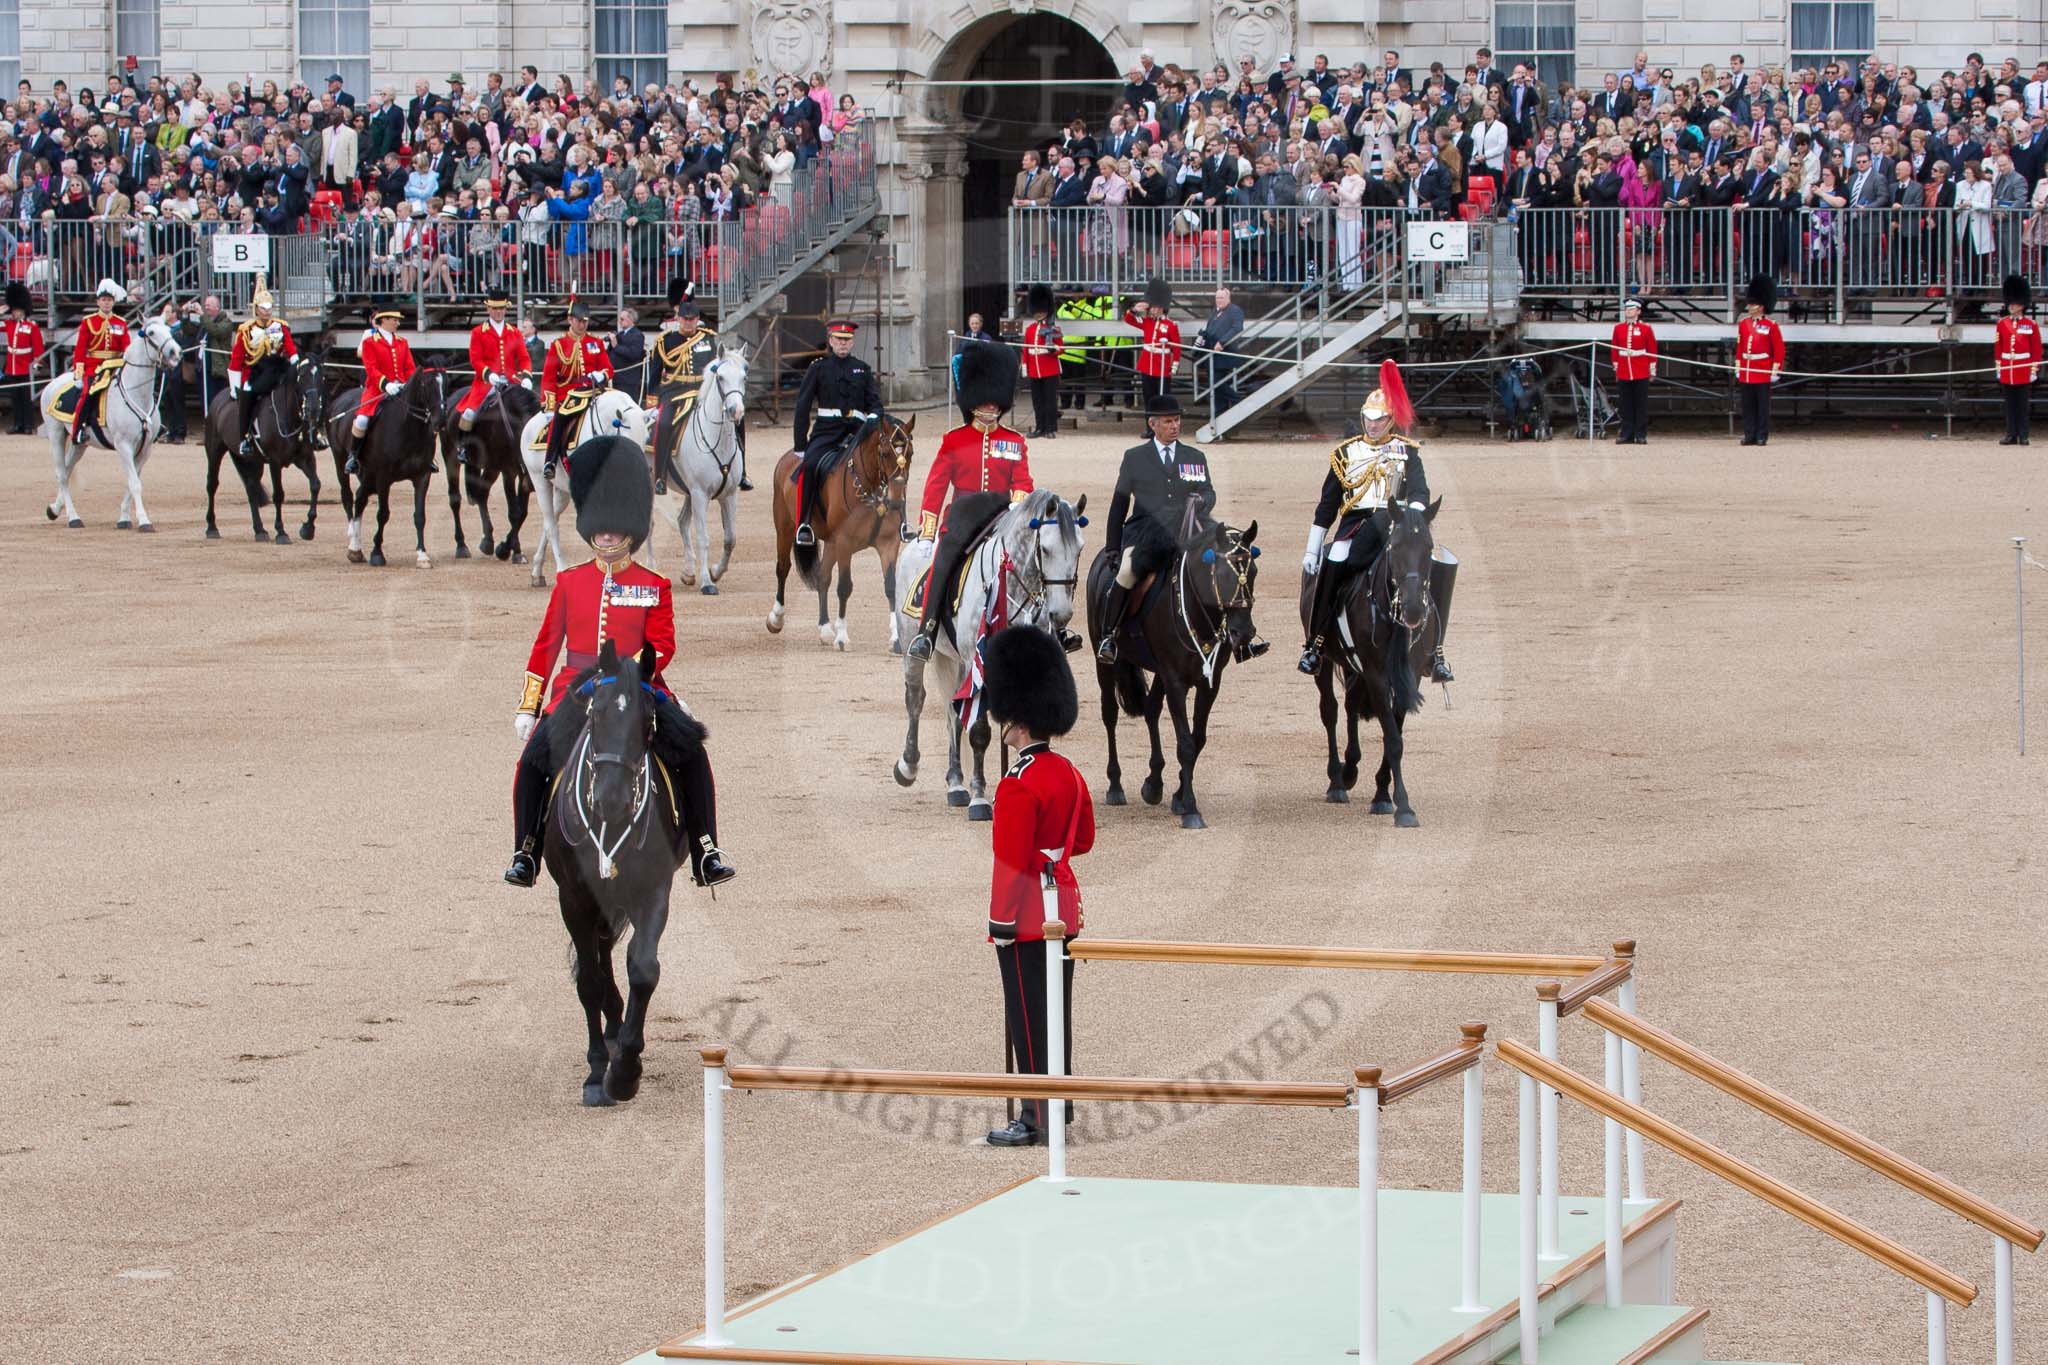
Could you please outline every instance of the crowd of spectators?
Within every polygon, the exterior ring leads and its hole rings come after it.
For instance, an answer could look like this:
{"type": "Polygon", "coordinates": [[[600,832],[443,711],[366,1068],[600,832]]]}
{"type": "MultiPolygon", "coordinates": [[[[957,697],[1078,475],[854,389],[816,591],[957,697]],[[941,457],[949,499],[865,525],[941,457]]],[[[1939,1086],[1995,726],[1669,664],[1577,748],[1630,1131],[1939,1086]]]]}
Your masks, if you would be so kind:
{"type": "MultiPolygon", "coordinates": [[[[1994,69],[1973,53],[1961,69],[1937,73],[1879,60],[1792,70],[1731,58],[1681,73],[1637,53],[1630,67],[1547,89],[1524,62],[1502,65],[1483,47],[1463,69],[1406,67],[1398,50],[1340,68],[1323,55],[1261,74],[1250,59],[1190,71],[1143,56],[1097,126],[1081,119],[1022,159],[1015,206],[1079,209],[1091,228],[1077,245],[1097,254],[1138,252],[1140,270],[1172,262],[1177,237],[1205,232],[1227,241],[1238,276],[1293,282],[1330,270],[1355,286],[1393,234],[1373,239],[1374,208],[1438,217],[1518,218],[1522,271],[1535,286],[1565,276],[1681,290],[1702,279],[1728,280],[1735,267],[1800,283],[1860,284],[1993,286],[2007,270],[2039,275],[2048,232],[2048,60],[2025,72],[2014,57],[1994,69]],[[1328,215],[1290,212],[1300,205],[1329,207],[1328,215]]],[[[1055,222],[1026,233],[1026,247],[1058,247],[1055,222]]]]}

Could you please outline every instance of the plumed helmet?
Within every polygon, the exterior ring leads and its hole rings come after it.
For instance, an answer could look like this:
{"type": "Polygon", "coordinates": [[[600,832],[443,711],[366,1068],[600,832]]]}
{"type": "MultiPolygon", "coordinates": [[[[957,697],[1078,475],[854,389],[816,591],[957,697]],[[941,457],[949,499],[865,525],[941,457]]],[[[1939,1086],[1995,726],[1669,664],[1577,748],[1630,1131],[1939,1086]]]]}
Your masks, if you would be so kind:
{"type": "Polygon", "coordinates": [[[983,647],[983,702],[989,716],[999,724],[1015,724],[1037,737],[1050,738],[1067,733],[1078,719],[1078,699],[1075,680],[1060,642],[1045,630],[1032,626],[1009,626],[989,638],[983,647]]]}
{"type": "Polygon", "coordinates": [[[1758,306],[1766,313],[1771,312],[1775,307],[1776,290],[1775,283],[1771,276],[1759,273],[1750,280],[1745,293],[1745,303],[1758,306]]]}
{"type": "Polygon", "coordinates": [[[21,281],[10,281],[6,287],[5,303],[8,309],[29,313],[33,312],[33,298],[28,288],[21,281]]]}
{"type": "Polygon", "coordinates": [[[1169,308],[1172,302],[1172,290],[1170,285],[1165,279],[1155,276],[1148,281],[1145,292],[1144,301],[1148,307],[1169,308]]]}
{"type": "Polygon", "coordinates": [[[1027,312],[1033,316],[1050,316],[1056,309],[1054,294],[1049,286],[1044,284],[1034,284],[1029,288],[1027,302],[1027,312]]]}
{"type": "Polygon", "coordinates": [[[1379,385],[1367,397],[1360,409],[1361,431],[1366,423],[1390,419],[1396,429],[1405,433],[1413,427],[1414,415],[1398,365],[1390,358],[1382,362],[1379,385]]]}
{"type": "Polygon", "coordinates": [[[252,311],[267,312],[275,308],[275,300],[267,286],[267,275],[259,271],[251,298],[252,311]]]}
{"type": "Polygon", "coordinates": [[[576,508],[577,533],[588,543],[599,533],[610,532],[626,535],[635,551],[647,538],[651,526],[653,494],[646,456],[641,446],[626,437],[608,436],[591,439],[576,447],[568,458],[570,495],[576,508]]]}
{"type": "Polygon", "coordinates": [[[2017,304],[2024,309],[2031,307],[2031,287],[2029,282],[2024,276],[2016,274],[2006,275],[2002,283],[2003,303],[2008,306],[2017,304]]]}
{"type": "Polygon", "coordinates": [[[125,302],[128,296],[126,291],[120,284],[109,278],[102,278],[97,284],[95,292],[96,297],[111,297],[116,304],[125,302]]]}
{"type": "Polygon", "coordinates": [[[969,341],[964,344],[958,362],[955,392],[956,400],[964,416],[971,419],[975,408],[992,405],[1004,412],[1009,411],[1014,403],[1020,364],[1013,348],[1003,342],[969,341]]]}

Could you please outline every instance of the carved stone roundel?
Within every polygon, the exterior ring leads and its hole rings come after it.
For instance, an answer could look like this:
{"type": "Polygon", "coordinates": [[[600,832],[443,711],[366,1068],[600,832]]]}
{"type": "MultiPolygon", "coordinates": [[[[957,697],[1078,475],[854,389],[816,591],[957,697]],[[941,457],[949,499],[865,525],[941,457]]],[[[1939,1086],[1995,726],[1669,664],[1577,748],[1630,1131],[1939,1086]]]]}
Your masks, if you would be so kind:
{"type": "Polygon", "coordinates": [[[1281,54],[1291,51],[1294,28],[1293,3],[1280,0],[1216,0],[1213,18],[1213,33],[1218,59],[1234,73],[1238,59],[1247,55],[1254,57],[1256,68],[1261,71],[1272,70],[1281,54]]]}
{"type": "Polygon", "coordinates": [[[791,74],[801,78],[816,70],[828,70],[831,40],[830,23],[823,0],[762,0],[756,7],[752,31],[756,59],[765,72],[791,74]]]}

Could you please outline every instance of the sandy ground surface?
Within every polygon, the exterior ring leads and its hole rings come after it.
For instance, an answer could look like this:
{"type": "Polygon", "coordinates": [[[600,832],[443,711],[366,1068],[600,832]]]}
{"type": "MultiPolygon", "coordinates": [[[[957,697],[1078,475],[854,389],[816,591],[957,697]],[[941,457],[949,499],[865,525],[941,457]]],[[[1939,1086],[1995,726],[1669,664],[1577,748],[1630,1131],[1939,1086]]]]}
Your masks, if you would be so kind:
{"type": "MultiPolygon", "coordinates": [[[[578,1108],[583,1030],[552,894],[504,887],[513,702],[542,599],[511,566],[455,559],[439,482],[428,527],[433,567],[352,567],[330,491],[315,544],[255,544],[230,494],[221,542],[204,541],[197,448],[167,448],[148,467],[154,538],[114,530],[115,467],[96,453],[81,470],[82,531],[46,523],[47,451],[0,441],[0,555],[11,587],[1,742],[8,898],[0,915],[0,1210],[0,1359],[620,1360],[699,1320],[700,1041],[726,1040],[742,1058],[947,1069],[999,1069],[999,992],[982,931],[988,832],[942,806],[938,762],[907,792],[889,780],[904,721],[873,557],[860,562],[849,654],[820,649],[800,602],[779,638],[762,629],[772,585],[767,505],[753,494],[724,596],[679,593],[679,684],[713,729],[726,843],[745,875],[717,900],[678,888],[642,1098],[611,1112],[578,1108]]],[[[1234,444],[1213,456],[1229,514],[1264,527],[1266,660],[1230,672],[1198,778],[1211,830],[1185,834],[1163,809],[1099,810],[1101,839],[1079,866],[1096,935],[1588,952],[1639,937],[1645,1011],[1703,1046],[2032,1219],[2046,1218],[2040,763],[2014,756],[2012,533],[2047,534],[2048,467],[2037,452],[1871,431],[1829,439],[1784,434],[1763,453],[1711,436],[1630,449],[1449,440],[1429,447],[1441,538],[1464,557],[1450,651],[1462,681],[1410,723],[1408,770],[1422,828],[1327,804],[1312,686],[1296,675],[1292,580],[1323,461],[1317,443],[1234,444]]],[[[1399,1066],[1448,1044],[1464,1018],[1534,1041],[1529,982],[1095,964],[1079,980],[1080,1061],[1094,1071],[1341,1079],[1358,1063],[1399,1066]],[[1281,1061],[1267,1029],[1294,1012],[1308,1051],[1281,1061]]],[[[1032,1171],[1041,1157],[970,1146],[992,1117],[978,1107],[841,1109],[795,1095],[733,1101],[731,1286],[740,1294],[832,1263],[1032,1171]]],[[[1918,1289],[1653,1148],[1652,1193],[1682,1196],[1680,1301],[1709,1306],[1716,1356],[1834,1362],[1911,1359],[1925,1349],[1918,1289]]],[[[1665,1068],[1648,1068],[1652,1106],[1983,1285],[1984,1304],[1955,1316],[1955,1359],[1989,1359],[1991,1238],[1665,1068]]],[[[1085,1172],[1341,1184],[1355,1178],[1352,1128],[1315,1112],[1229,1110],[1139,1137],[1085,1118],[1074,1163],[1085,1172]]],[[[1456,1087],[1389,1112],[1385,1163],[1392,1184],[1456,1185],[1456,1087]]],[[[1040,482],[1102,505],[1128,428],[1034,450],[1040,482]]],[[[1513,1078],[1489,1066],[1488,1187],[1514,1187],[1513,1078]]],[[[2048,1354],[2048,1268],[2020,1256],[2023,1358],[2048,1354]]],[[[1567,1184],[1599,1190],[1599,1125],[1566,1109],[1567,1184]]],[[[1105,744],[1093,706],[1065,747],[1099,783],[1105,744]]],[[[1571,1022],[1566,1060],[1597,1075],[1598,1033],[1571,1022]]]]}

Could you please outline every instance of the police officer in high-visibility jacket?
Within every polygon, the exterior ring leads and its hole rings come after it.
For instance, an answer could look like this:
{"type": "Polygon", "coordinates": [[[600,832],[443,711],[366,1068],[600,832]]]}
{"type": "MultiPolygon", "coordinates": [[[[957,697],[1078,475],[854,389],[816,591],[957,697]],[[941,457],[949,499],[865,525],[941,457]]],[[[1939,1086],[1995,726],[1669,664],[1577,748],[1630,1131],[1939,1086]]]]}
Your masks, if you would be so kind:
{"type": "Polygon", "coordinates": [[[1647,400],[1650,380],[1655,377],[1657,361],[1657,340],[1653,329],[1642,321],[1642,301],[1632,295],[1624,303],[1622,320],[1614,326],[1611,338],[1611,350],[1620,411],[1618,444],[1647,444],[1647,400]]]}
{"type": "MultiPolygon", "coordinates": [[[[1064,344],[1058,355],[1061,371],[1060,406],[1062,410],[1085,411],[1088,352],[1081,340],[1075,339],[1064,344]]],[[[1075,296],[1059,304],[1054,314],[1055,322],[1086,322],[1093,319],[1093,302],[1086,296],[1075,296]]]]}
{"type": "Polygon", "coordinates": [[[2031,389],[2038,375],[2043,349],[2038,325],[2027,314],[2031,304],[2031,284],[2021,275],[2008,275],[2002,283],[2006,315],[1997,323],[1995,350],[1998,381],[2003,399],[2006,429],[2000,445],[2029,445],[2031,389]]]}

